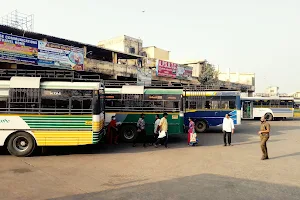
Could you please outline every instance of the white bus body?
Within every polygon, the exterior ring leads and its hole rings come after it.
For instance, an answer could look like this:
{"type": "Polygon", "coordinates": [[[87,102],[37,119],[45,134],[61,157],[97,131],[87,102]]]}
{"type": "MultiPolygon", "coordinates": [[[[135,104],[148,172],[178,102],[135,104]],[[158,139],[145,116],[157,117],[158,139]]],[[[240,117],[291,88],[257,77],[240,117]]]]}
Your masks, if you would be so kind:
{"type": "Polygon", "coordinates": [[[242,119],[250,119],[259,118],[263,116],[268,120],[272,120],[275,118],[293,118],[294,116],[294,98],[290,97],[241,97],[241,109],[242,119]]]}

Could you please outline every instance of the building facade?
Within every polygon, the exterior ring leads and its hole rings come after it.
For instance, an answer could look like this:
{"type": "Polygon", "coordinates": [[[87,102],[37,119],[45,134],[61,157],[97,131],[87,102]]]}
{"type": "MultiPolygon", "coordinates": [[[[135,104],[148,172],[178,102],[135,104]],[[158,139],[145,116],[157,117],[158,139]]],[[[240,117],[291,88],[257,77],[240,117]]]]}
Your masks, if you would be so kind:
{"type": "Polygon", "coordinates": [[[100,41],[98,44],[99,47],[107,48],[113,50],[120,51],[126,53],[132,54],[141,55],[142,49],[143,51],[142,45],[143,47],[143,41],[140,39],[139,39],[124,35],[117,37],[106,40],[100,41]]]}
{"type": "Polygon", "coordinates": [[[148,47],[143,47],[143,52],[145,52],[145,56],[149,58],[164,60],[168,61],[169,59],[169,53],[171,52],[160,48],[158,48],[154,46],[150,46],[148,47]]]}

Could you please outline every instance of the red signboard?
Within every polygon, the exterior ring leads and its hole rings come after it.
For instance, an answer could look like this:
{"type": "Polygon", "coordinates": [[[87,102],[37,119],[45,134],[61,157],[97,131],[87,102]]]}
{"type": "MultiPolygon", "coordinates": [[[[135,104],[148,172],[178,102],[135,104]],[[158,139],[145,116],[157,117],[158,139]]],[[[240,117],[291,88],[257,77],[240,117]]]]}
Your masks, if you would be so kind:
{"type": "Polygon", "coordinates": [[[170,62],[169,61],[157,60],[156,67],[157,76],[161,77],[165,77],[181,79],[188,79],[192,78],[192,67],[185,66],[170,62]]]}

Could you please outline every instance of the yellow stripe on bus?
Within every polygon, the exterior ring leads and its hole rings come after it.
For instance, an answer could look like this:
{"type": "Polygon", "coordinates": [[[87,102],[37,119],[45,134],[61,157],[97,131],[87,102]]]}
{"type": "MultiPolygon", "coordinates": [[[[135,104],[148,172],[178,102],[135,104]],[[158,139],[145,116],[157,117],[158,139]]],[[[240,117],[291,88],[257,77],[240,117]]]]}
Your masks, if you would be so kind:
{"type": "Polygon", "coordinates": [[[39,146],[66,146],[79,145],[92,144],[93,142],[93,132],[91,131],[33,131],[33,133],[36,139],[38,147],[39,146]]]}

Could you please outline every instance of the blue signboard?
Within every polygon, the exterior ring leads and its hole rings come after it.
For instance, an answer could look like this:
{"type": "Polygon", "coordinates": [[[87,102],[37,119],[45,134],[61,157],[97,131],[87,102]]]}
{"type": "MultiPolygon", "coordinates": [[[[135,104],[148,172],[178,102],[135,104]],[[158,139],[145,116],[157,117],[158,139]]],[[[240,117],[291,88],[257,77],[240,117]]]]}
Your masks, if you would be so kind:
{"type": "Polygon", "coordinates": [[[32,64],[37,64],[38,52],[38,40],[22,37],[9,34],[1,33],[0,31],[0,59],[9,61],[14,62],[18,62],[32,64]]]}

